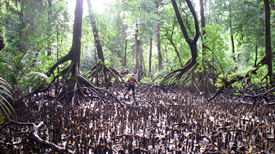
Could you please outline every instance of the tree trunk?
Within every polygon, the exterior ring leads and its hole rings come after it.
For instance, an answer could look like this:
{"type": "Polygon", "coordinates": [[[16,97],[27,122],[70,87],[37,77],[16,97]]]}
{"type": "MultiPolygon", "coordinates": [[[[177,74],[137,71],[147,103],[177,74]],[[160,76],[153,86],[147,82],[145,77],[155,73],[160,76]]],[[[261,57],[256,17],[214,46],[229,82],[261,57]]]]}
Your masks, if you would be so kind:
{"type": "Polygon", "coordinates": [[[4,38],[2,36],[2,29],[0,27],[0,51],[5,47],[4,38]]]}
{"type": "Polygon", "coordinates": [[[138,55],[139,61],[139,69],[137,70],[139,70],[137,78],[138,81],[140,81],[140,80],[143,76],[143,68],[142,70],[143,61],[142,48],[141,49],[142,43],[142,41],[138,40],[138,51],[139,57],[138,55]]]}
{"type": "Polygon", "coordinates": [[[21,6],[20,19],[20,23],[19,38],[19,51],[22,52],[24,51],[23,42],[22,43],[23,37],[22,38],[23,35],[23,31],[22,31],[24,28],[24,4],[25,0],[21,0],[21,6]]]}
{"type": "Polygon", "coordinates": [[[183,66],[180,56],[179,52],[176,47],[176,46],[173,41],[172,39],[172,35],[170,39],[169,37],[168,39],[172,45],[177,55],[180,65],[181,69],[183,66]]]}
{"type": "Polygon", "coordinates": [[[150,44],[149,57],[149,79],[151,76],[151,66],[152,52],[152,38],[150,38],[150,44]]]}
{"type": "MultiPolygon", "coordinates": [[[[204,29],[205,27],[205,22],[204,11],[204,7],[203,7],[204,5],[203,0],[200,0],[200,9],[201,23],[201,28],[202,34],[201,32],[202,39],[203,41],[203,37],[206,33],[204,29]]],[[[206,48],[204,43],[202,43],[202,62],[205,69],[204,60],[205,50],[206,48]]]]}
{"type": "Polygon", "coordinates": [[[90,0],[87,0],[89,10],[89,14],[90,18],[93,31],[95,44],[97,49],[98,54],[98,58],[103,62],[104,62],[104,56],[102,48],[99,37],[98,32],[96,25],[95,19],[92,11],[92,8],[90,0]]]}
{"type": "Polygon", "coordinates": [[[268,68],[266,69],[268,69],[268,73],[267,74],[269,77],[269,83],[272,84],[273,84],[273,78],[272,61],[272,56],[271,45],[270,28],[270,11],[269,0],[264,0],[265,20],[265,50],[267,61],[268,68]]]}
{"type": "MultiPolygon", "coordinates": [[[[156,29],[157,31],[156,35],[157,41],[158,56],[158,69],[161,70],[163,69],[162,60],[161,50],[160,45],[160,36],[159,32],[160,34],[159,21],[157,21],[156,29]]],[[[157,0],[157,6],[156,6],[158,10],[159,7],[159,0],[157,0]]],[[[157,10],[157,16],[159,16],[159,14],[157,10]]]]}
{"type": "Polygon", "coordinates": [[[209,81],[207,77],[206,79],[206,74],[205,59],[206,57],[205,56],[206,52],[205,54],[206,47],[204,43],[203,44],[204,40],[203,42],[204,37],[203,37],[206,33],[205,29],[204,31],[205,26],[205,22],[204,9],[204,4],[203,0],[200,0],[200,8],[201,24],[201,29],[202,33],[201,34],[202,38],[201,36],[202,40],[202,62],[203,76],[200,78],[203,79],[202,83],[203,91],[205,92],[207,85],[209,81]]]}
{"type": "Polygon", "coordinates": [[[72,75],[80,73],[79,72],[80,61],[81,45],[81,39],[82,23],[83,5],[83,0],[77,0],[75,12],[75,18],[73,30],[73,38],[72,53],[73,51],[72,63],[76,66],[73,68],[72,75]]]}
{"type": "Polygon", "coordinates": [[[234,41],[234,37],[232,33],[231,20],[230,23],[230,31],[231,35],[230,33],[231,43],[233,56],[233,60],[236,61],[235,54],[234,55],[235,51],[234,41]]]}
{"type": "Polygon", "coordinates": [[[127,61],[127,39],[125,39],[125,43],[124,54],[124,61],[123,66],[125,67],[127,63],[126,59],[127,61]]]}
{"type": "Polygon", "coordinates": [[[175,25],[176,21],[174,20],[173,26],[171,31],[171,35],[169,38],[168,33],[167,31],[166,36],[168,40],[169,40],[173,47],[176,53],[179,60],[180,66],[182,69],[183,67],[183,66],[180,56],[179,52],[176,47],[176,46],[173,41],[173,38],[172,40],[175,25]]]}
{"type": "Polygon", "coordinates": [[[230,10],[229,15],[230,19],[229,23],[230,29],[230,34],[231,42],[233,57],[234,62],[236,59],[234,54],[235,52],[234,39],[233,32],[232,28],[233,30],[232,26],[231,13],[231,5],[229,6],[230,8],[229,7],[230,10]]]}
{"type": "Polygon", "coordinates": [[[182,32],[186,41],[188,44],[189,45],[192,57],[185,65],[184,68],[170,72],[168,75],[166,75],[162,82],[166,82],[170,79],[172,78],[172,80],[169,80],[174,82],[175,80],[179,82],[182,78],[186,72],[193,68],[197,62],[196,63],[197,53],[197,49],[196,44],[200,35],[199,34],[199,24],[197,18],[196,13],[190,1],[191,0],[186,0],[187,5],[191,12],[194,19],[196,33],[193,39],[190,38],[186,28],[184,24],[180,14],[176,3],[175,0],[171,0],[179,24],[182,32]]]}
{"type": "Polygon", "coordinates": [[[76,77],[77,74],[78,76],[79,70],[80,61],[81,43],[81,36],[82,22],[83,4],[83,0],[77,0],[76,4],[75,13],[75,17],[73,31],[73,41],[72,46],[68,54],[63,57],[58,61],[49,69],[48,74],[49,75],[53,73],[55,69],[56,68],[61,64],[62,64],[70,60],[72,61],[71,65],[70,66],[66,68],[55,77],[57,78],[62,75],[65,76],[66,81],[70,72],[72,72],[71,76],[76,77]]]}
{"type": "Polygon", "coordinates": [[[270,0],[270,5],[271,11],[275,10],[274,0],[270,0]]]}
{"type": "Polygon", "coordinates": [[[181,29],[185,39],[189,46],[191,51],[192,59],[196,64],[197,52],[196,43],[198,39],[199,35],[199,27],[195,11],[190,1],[191,0],[186,0],[188,6],[194,18],[195,24],[196,33],[194,38],[193,40],[191,39],[190,38],[188,34],[185,26],[184,25],[180,14],[176,3],[175,0],[172,0],[173,7],[175,12],[181,29]]]}
{"type": "Polygon", "coordinates": [[[136,13],[134,14],[135,18],[136,25],[135,29],[136,27],[135,32],[135,53],[136,63],[134,73],[135,71],[138,75],[139,71],[139,64],[138,49],[138,26],[136,13]]]}
{"type": "MultiPolygon", "coordinates": [[[[51,37],[51,27],[50,29],[51,25],[50,27],[51,23],[52,9],[51,11],[52,4],[52,0],[48,0],[49,11],[48,12],[48,26],[47,31],[49,32],[47,32],[49,36],[50,37],[51,37]]],[[[51,41],[48,41],[47,46],[48,50],[47,51],[47,55],[50,56],[51,54],[51,41]]],[[[50,40],[52,39],[48,39],[50,40]]]]}
{"type": "Polygon", "coordinates": [[[125,35],[124,36],[125,41],[124,48],[124,59],[123,66],[125,67],[127,63],[126,59],[127,61],[127,41],[126,37],[127,39],[127,35],[126,31],[127,27],[123,25],[122,26],[126,28],[123,28],[123,31],[125,35]]]}

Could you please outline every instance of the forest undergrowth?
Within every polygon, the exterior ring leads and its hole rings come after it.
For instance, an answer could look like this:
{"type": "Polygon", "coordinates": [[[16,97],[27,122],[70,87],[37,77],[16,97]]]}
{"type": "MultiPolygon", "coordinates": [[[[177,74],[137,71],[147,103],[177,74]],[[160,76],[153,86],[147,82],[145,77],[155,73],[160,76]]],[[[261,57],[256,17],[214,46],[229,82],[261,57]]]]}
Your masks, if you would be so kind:
{"type": "Polygon", "coordinates": [[[275,105],[271,102],[275,100],[273,95],[256,95],[259,97],[251,97],[247,93],[243,97],[235,96],[233,90],[228,90],[209,102],[205,96],[175,87],[162,88],[154,85],[142,85],[136,88],[136,96],[134,99],[131,93],[124,98],[123,93],[127,90],[123,87],[111,88],[110,90],[123,104],[119,103],[115,100],[110,100],[106,102],[91,96],[89,99],[82,99],[80,105],[72,105],[64,99],[58,101],[53,97],[48,97],[49,92],[39,93],[25,100],[26,106],[18,108],[13,116],[11,121],[6,120],[4,123],[0,124],[0,149],[1,153],[91,153],[99,154],[108,153],[137,153],[178,153],[275,153],[274,137],[275,133],[275,115],[274,111],[275,105]]]}

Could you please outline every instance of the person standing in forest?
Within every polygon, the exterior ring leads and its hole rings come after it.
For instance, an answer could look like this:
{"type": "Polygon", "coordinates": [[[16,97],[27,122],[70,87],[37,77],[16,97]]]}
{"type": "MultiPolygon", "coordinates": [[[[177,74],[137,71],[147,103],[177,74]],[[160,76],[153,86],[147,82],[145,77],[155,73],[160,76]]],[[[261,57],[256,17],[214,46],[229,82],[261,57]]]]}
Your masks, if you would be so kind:
{"type": "Polygon", "coordinates": [[[134,99],[135,97],[135,84],[137,83],[138,86],[138,83],[136,79],[135,79],[133,75],[131,75],[128,79],[128,88],[124,95],[124,98],[128,92],[131,90],[132,90],[133,94],[134,99]]]}

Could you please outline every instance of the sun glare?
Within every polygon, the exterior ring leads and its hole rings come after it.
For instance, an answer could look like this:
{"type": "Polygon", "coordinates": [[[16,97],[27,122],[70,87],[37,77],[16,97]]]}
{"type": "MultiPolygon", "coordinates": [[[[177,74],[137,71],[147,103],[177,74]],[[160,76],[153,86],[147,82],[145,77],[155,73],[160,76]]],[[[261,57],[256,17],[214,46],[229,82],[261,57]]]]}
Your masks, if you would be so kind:
{"type": "Polygon", "coordinates": [[[92,9],[97,12],[99,13],[103,13],[105,11],[106,7],[106,5],[111,1],[109,0],[91,0],[92,5],[92,9]]]}
{"type": "MultiPolygon", "coordinates": [[[[108,4],[113,2],[113,0],[91,0],[92,7],[92,11],[93,10],[98,13],[103,13],[105,11],[106,7],[108,4]]],[[[73,10],[75,9],[76,1],[77,0],[68,0],[68,6],[69,10],[73,10]]],[[[89,11],[87,11],[88,9],[87,2],[88,1],[84,0],[84,5],[83,7],[84,11],[83,13],[85,14],[89,11]]]]}

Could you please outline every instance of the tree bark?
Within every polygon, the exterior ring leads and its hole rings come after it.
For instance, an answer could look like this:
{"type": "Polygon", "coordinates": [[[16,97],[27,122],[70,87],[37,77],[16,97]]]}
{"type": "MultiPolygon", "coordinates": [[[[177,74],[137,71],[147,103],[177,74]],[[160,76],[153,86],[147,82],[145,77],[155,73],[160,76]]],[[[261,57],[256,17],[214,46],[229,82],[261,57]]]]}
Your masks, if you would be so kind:
{"type": "MultiPolygon", "coordinates": [[[[204,29],[205,27],[205,22],[204,9],[203,4],[204,6],[203,0],[200,0],[200,9],[201,23],[201,28],[202,34],[201,32],[202,39],[203,41],[203,37],[206,33],[204,29]]],[[[204,66],[204,60],[205,50],[206,48],[204,43],[202,43],[202,62],[204,66]]]]}
{"type": "Polygon", "coordinates": [[[172,45],[177,55],[180,65],[181,69],[183,66],[180,56],[179,51],[178,51],[176,46],[173,41],[172,38],[168,38],[168,39],[172,45]]]}
{"type": "Polygon", "coordinates": [[[124,59],[123,66],[125,67],[127,63],[126,59],[127,61],[127,41],[126,37],[127,39],[127,35],[126,31],[127,27],[123,25],[123,27],[126,27],[122,29],[124,29],[125,37],[124,36],[125,40],[124,51],[124,59]]]}
{"type": "Polygon", "coordinates": [[[97,29],[95,20],[94,15],[92,11],[92,8],[90,0],[87,0],[89,10],[89,14],[90,18],[93,31],[95,44],[97,49],[98,54],[98,58],[103,62],[104,62],[104,56],[102,48],[99,37],[98,31],[97,29]]]}
{"type": "Polygon", "coordinates": [[[125,43],[124,54],[124,61],[123,66],[126,66],[127,62],[126,59],[127,61],[127,39],[125,39],[125,43]]]}
{"type": "Polygon", "coordinates": [[[20,20],[20,24],[19,37],[19,51],[22,52],[23,52],[24,49],[22,40],[23,40],[22,35],[23,37],[23,31],[22,31],[24,28],[24,7],[25,3],[24,5],[25,0],[21,0],[21,7],[20,18],[19,16],[20,20]]]}
{"type": "Polygon", "coordinates": [[[203,76],[201,78],[203,79],[202,83],[203,91],[205,91],[208,83],[209,81],[207,77],[206,79],[206,74],[205,59],[206,58],[205,55],[206,47],[203,40],[204,40],[204,37],[203,37],[206,33],[205,29],[204,31],[205,26],[206,22],[205,24],[204,8],[204,4],[203,0],[200,0],[200,8],[201,24],[201,32],[202,32],[201,34],[202,38],[201,36],[202,42],[202,62],[203,76]]]}
{"type": "Polygon", "coordinates": [[[271,11],[275,10],[274,0],[270,0],[270,5],[271,11]]]}
{"type": "Polygon", "coordinates": [[[150,43],[149,56],[149,72],[148,70],[149,74],[149,79],[151,76],[151,68],[153,67],[151,67],[152,53],[152,40],[154,39],[150,38],[150,43]]]}
{"type": "MultiPolygon", "coordinates": [[[[204,5],[203,0],[200,0],[200,8],[201,22],[201,27],[202,31],[201,29],[202,33],[201,34],[202,36],[206,34],[205,29],[204,31],[205,26],[205,22],[204,9],[204,5]]],[[[205,49],[205,47],[203,43],[202,45],[202,49],[205,49]]]]}
{"type": "Polygon", "coordinates": [[[266,69],[268,69],[268,73],[267,74],[269,77],[269,83],[272,84],[273,84],[273,78],[272,61],[272,56],[271,45],[270,28],[270,11],[269,0],[264,0],[264,6],[265,10],[264,8],[265,14],[265,50],[267,61],[268,68],[266,69]]]}
{"type": "Polygon", "coordinates": [[[230,11],[229,13],[230,19],[229,24],[230,28],[230,32],[231,44],[233,56],[233,60],[235,61],[236,59],[234,54],[235,52],[234,38],[233,33],[233,32],[232,28],[233,30],[232,26],[231,13],[231,5],[229,6],[230,8],[229,7],[230,11]]]}
{"type": "MultiPolygon", "coordinates": [[[[157,21],[156,29],[157,31],[156,35],[157,41],[158,56],[158,69],[161,70],[163,69],[162,60],[161,50],[160,45],[160,36],[159,32],[160,34],[159,21],[157,21]]],[[[157,7],[156,5],[157,9],[157,13],[156,13],[158,17],[159,15],[158,10],[160,3],[159,5],[159,0],[157,0],[157,7]]]]}
{"type": "Polygon", "coordinates": [[[181,60],[179,52],[177,49],[176,45],[174,44],[173,39],[172,40],[174,30],[175,22],[174,20],[173,26],[171,31],[172,33],[170,37],[168,35],[168,31],[166,35],[168,40],[169,40],[172,45],[173,46],[179,60],[180,66],[182,69],[184,67],[181,60]]]}
{"type": "Polygon", "coordinates": [[[48,75],[52,74],[56,67],[57,67],[61,64],[67,62],[65,61],[71,60],[72,62],[70,66],[61,72],[61,74],[57,76],[68,74],[67,75],[71,72],[72,72],[72,76],[74,76],[78,74],[79,72],[80,59],[81,45],[81,33],[82,23],[83,5],[83,0],[77,0],[76,4],[75,13],[75,17],[73,31],[73,41],[72,46],[68,54],[63,57],[58,61],[49,69],[48,74],[48,75]]]}
{"type": "Polygon", "coordinates": [[[196,33],[193,40],[190,38],[188,34],[185,26],[184,25],[180,14],[176,3],[175,0],[172,0],[173,7],[179,23],[181,29],[185,39],[189,46],[191,51],[192,59],[192,60],[194,64],[196,63],[196,59],[198,55],[197,54],[197,50],[196,43],[198,39],[199,35],[199,27],[198,22],[195,11],[190,1],[191,0],[186,0],[188,6],[194,18],[196,33]]]}
{"type": "Polygon", "coordinates": [[[144,73],[142,68],[143,64],[143,57],[142,50],[141,45],[142,47],[142,41],[138,40],[138,52],[139,56],[138,54],[139,60],[139,69],[137,70],[139,70],[137,78],[138,81],[141,81],[139,80],[143,77],[143,73],[144,73]]]}
{"type": "Polygon", "coordinates": [[[135,32],[135,56],[136,60],[135,71],[133,72],[137,72],[138,75],[139,71],[139,59],[138,54],[139,56],[138,51],[138,26],[136,13],[134,13],[136,25],[135,29],[136,27],[135,32]]]}
{"type": "MultiPolygon", "coordinates": [[[[52,9],[51,11],[52,4],[52,0],[48,0],[49,11],[48,12],[48,25],[52,25],[51,24],[52,9]]],[[[47,53],[49,57],[51,54],[51,41],[48,41],[47,45],[48,49],[47,53]]],[[[48,30],[47,34],[48,32],[49,37],[51,37],[51,30],[50,26],[48,26],[47,32],[48,30]]]]}
{"type": "Polygon", "coordinates": [[[173,79],[169,81],[178,81],[182,78],[185,73],[194,67],[197,62],[196,63],[197,53],[197,48],[196,44],[200,35],[199,34],[199,24],[197,18],[196,13],[190,1],[191,0],[186,0],[186,2],[191,12],[194,19],[196,33],[193,39],[190,38],[187,32],[186,27],[183,23],[183,21],[180,14],[176,3],[175,0],[171,0],[179,24],[182,32],[186,41],[188,44],[189,45],[192,57],[185,65],[184,68],[170,72],[168,75],[166,75],[162,82],[166,82],[167,81],[171,78],[173,78],[173,79]]]}
{"type": "Polygon", "coordinates": [[[72,73],[74,75],[79,73],[80,60],[81,46],[81,39],[82,23],[83,5],[83,0],[77,0],[75,12],[75,18],[73,30],[73,43],[72,47],[73,57],[72,62],[74,65],[75,66],[72,73]]]}
{"type": "Polygon", "coordinates": [[[2,29],[0,29],[0,35],[1,33],[0,38],[0,51],[5,47],[4,38],[2,36],[2,29]]]}

